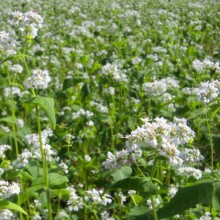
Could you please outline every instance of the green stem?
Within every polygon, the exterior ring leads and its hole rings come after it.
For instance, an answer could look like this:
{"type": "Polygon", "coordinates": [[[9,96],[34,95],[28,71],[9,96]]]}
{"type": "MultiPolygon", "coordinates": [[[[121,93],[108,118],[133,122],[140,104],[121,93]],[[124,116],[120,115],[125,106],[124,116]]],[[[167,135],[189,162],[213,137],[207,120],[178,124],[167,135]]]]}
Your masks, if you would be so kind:
{"type": "Polygon", "coordinates": [[[61,193],[59,191],[58,198],[58,202],[57,209],[57,213],[59,213],[60,209],[60,203],[61,197],[61,193]]]}
{"type": "MultiPolygon", "coordinates": [[[[84,161],[82,172],[82,178],[84,185],[84,190],[86,191],[88,189],[87,182],[87,170],[85,166],[85,162],[84,161]]],[[[84,220],[87,220],[88,219],[87,212],[87,208],[88,208],[85,204],[83,210],[84,216],[84,220]]],[[[85,141],[84,148],[84,152],[83,152],[84,154],[84,158],[82,159],[85,159],[85,155],[87,154],[87,147],[88,141],[85,141]]]]}
{"type": "Polygon", "coordinates": [[[87,209],[91,210],[91,211],[94,215],[96,220],[99,220],[98,215],[97,217],[96,211],[95,211],[88,206],[84,203],[84,205],[87,209]]]}
{"type": "MultiPolygon", "coordinates": [[[[27,64],[25,57],[25,55],[23,55],[22,58],[22,60],[25,66],[25,67],[29,78],[31,76],[30,71],[27,64]]],[[[35,91],[32,87],[31,89],[32,94],[35,98],[36,96],[35,91]]]]}
{"type": "Polygon", "coordinates": [[[137,204],[135,200],[133,194],[131,197],[133,202],[136,207],[137,205],[137,204]]]}
{"type": "Polygon", "coordinates": [[[206,121],[208,132],[209,141],[210,147],[210,153],[211,165],[211,169],[213,173],[214,167],[214,147],[212,137],[211,131],[210,127],[207,112],[206,114],[206,121]]]}
{"type": "Polygon", "coordinates": [[[154,200],[153,195],[151,198],[151,202],[153,210],[153,212],[154,220],[158,220],[156,209],[155,201],[154,200]]]}
{"type": "MultiPolygon", "coordinates": [[[[13,121],[12,125],[12,129],[13,133],[14,141],[15,148],[16,158],[18,158],[19,154],[18,144],[16,130],[17,130],[16,127],[16,123],[15,125],[16,121],[15,109],[15,105],[13,91],[12,92],[12,99],[11,97],[12,105],[11,110],[13,121]]],[[[21,198],[19,194],[18,197],[18,204],[21,208],[21,198]]],[[[10,87],[11,85],[11,80],[9,72],[8,73],[8,81],[10,87]]],[[[21,212],[20,213],[20,219],[23,220],[23,216],[21,212]]],[[[22,189],[22,186],[21,187],[22,189]]]]}
{"type": "Polygon", "coordinates": [[[146,116],[150,117],[151,113],[151,100],[149,98],[148,103],[148,110],[147,108],[148,112],[148,115],[146,116]]]}
{"type": "Polygon", "coordinates": [[[157,158],[155,158],[154,164],[152,170],[150,180],[151,178],[151,183],[153,179],[156,171],[157,163],[157,158]]]}
{"type": "Polygon", "coordinates": [[[51,220],[52,220],[52,213],[50,197],[49,180],[48,169],[47,162],[45,154],[43,147],[42,137],[41,128],[40,120],[39,109],[37,105],[36,108],[37,122],[39,138],[40,146],[40,150],[42,159],[44,174],[45,185],[46,189],[47,201],[48,215],[48,219],[51,220]]]}

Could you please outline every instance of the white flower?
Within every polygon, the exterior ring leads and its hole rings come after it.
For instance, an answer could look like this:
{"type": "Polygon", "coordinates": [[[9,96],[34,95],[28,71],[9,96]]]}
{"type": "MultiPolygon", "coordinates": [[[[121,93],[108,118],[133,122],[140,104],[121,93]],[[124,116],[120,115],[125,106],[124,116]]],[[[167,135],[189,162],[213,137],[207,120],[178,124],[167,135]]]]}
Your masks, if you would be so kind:
{"type": "Polygon", "coordinates": [[[0,158],[5,158],[5,151],[10,150],[11,150],[11,146],[7,145],[0,145],[0,158]]]}
{"type": "Polygon", "coordinates": [[[14,219],[14,215],[10,210],[6,209],[1,209],[0,212],[0,219],[3,220],[9,220],[14,219]]]}
{"type": "MultiPolygon", "coordinates": [[[[39,135],[37,134],[28,134],[30,135],[26,135],[25,138],[28,144],[32,146],[31,150],[32,156],[33,158],[37,158],[37,159],[41,160],[40,144],[39,135]]],[[[54,155],[56,155],[56,151],[52,149],[51,145],[48,144],[48,137],[52,136],[53,133],[52,130],[48,129],[49,130],[43,130],[42,133],[42,142],[43,148],[45,152],[45,156],[48,158],[46,159],[50,161],[52,160],[54,155]]]]}
{"type": "Polygon", "coordinates": [[[32,71],[32,76],[27,79],[24,84],[26,88],[45,89],[46,89],[51,80],[51,77],[49,75],[48,70],[43,70],[45,71],[38,69],[32,71]]]}
{"type": "Polygon", "coordinates": [[[20,98],[22,96],[20,88],[16,87],[6,87],[4,90],[4,94],[5,98],[9,97],[11,95],[18,95],[20,98]]]}
{"type": "Polygon", "coordinates": [[[14,65],[10,67],[10,71],[14,72],[15,73],[22,73],[23,69],[23,67],[22,66],[18,64],[14,64],[14,65]]]}
{"type": "Polygon", "coordinates": [[[24,167],[28,164],[30,158],[32,158],[32,154],[28,149],[24,149],[24,150],[17,158],[17,159],[12,162],[12,164],[14,167],[16,169],[24,167]]]}
{"type": "Polygon", "coordinates": [[[193,177],[198,180],[199,179],[202,177],[202,171],[198,169],[191,167],[181,167],[177,169],[177,174],[188,178],[191,177],[193,177]]]}
{"type": "Polygon", "coordinates": [[[174,197],[174,196],[178,190],[178,187],[172,184],[172,186],[171,184],[168,190],[168,196],[172,197],[170,198],[174,197]]]}
{"type": "Polygon", "coordinates": [[[75,189],[71,187],[70,189],[69,187],[70,193],[71,191],[69,199],[67,201],[68,210],[71,211],[78,211],[84,207],[83,200],[83,199],[76,194],[76,190],[75,189]]]}
{"type": "Polygon", "coordinates": [[[18,184],[18,183],[13,182],[10,184],[9,182],[2,180],[0,180],[0,197],[1,199],[5,199],[10,197],[15,194],[19,194],[20,192],[20,188],[18,184]]]}
{"type": "Polygon", "coordinates": [[[106,206],[107,204],[112,202],[111,196],[110,195],[105,193],[103,195],[103,190],[102,190],[90,189],[92,190],[87,190],[86,192],[87,196],[85,197],[86,201],[91,200],[95,203],[101,205],[106,206]]]}
{"type": "Polygon", "coordinates": [[[65,210],[61,210],[60,212],[59,210],[58,216],[57,214],[56,220],[62,220],[66,218],[68,218],[69,220],[70,217],[65,210]]]}
{"type": "Polygon", "coordinates": [[[91,157],[89,155],[85,155],[84,159],[86,159],[84,160],[88,162],[91,161],[91,157]]]}
{"type": "Polygon", "coordinates": [[[204,215],[199,218],[199,220],[212,220],[211,213],[207,212],[205,212],[204,215]]]}
{"type": "MultiPolygon", "coordinates": [[[[154,197],[154,202],[156,207],[158,207],[159,206],[161,202],[159,198],[157,196],[155,199],[154,197]]],[[[153,210],[152,203],[151,199],[148,199],[147,202],[147,206],[152,210],[153,210]]]]}
{"type": "Polygon", "coordinates": [[[126,144],[126,148],[113,154],[110,152],[108,152],[106,161],[101,164],[107,169],[112,169],[117,168],[123,165],[128,165],[135,162],[142,154],[141,148],[153,148],[160,155],[166,157],[169,163],[174,166],[179,166],[183,164],[184,160],[184,150],[181,146],[187,143],[194,138],[195,132],[189,127],[187,125],[186,119],[174,118],[174,122],[168,122],[166,119],[157,117],[155,120],[150,121],[149,118],[142,119],[144,124],[131,132],[131,134],[126,136],[127,139],[126,144]]]}
{"type": "Polygon", "coordinates": [[[20,118],[17,119],[17,124],[19,128],[23,128],[24,126],[24,120],[20,118]]]}
{"type": "Polygon", "coordinates": [[[1,31],[0,34],[0,52],[4,54],[3,55],[9,56],[15,54],[16,54],[15,48],[16,46],[16,40],[15,42],[14,37],[13,35],[8,33],[4,31],[1,31]]]}
{"type": "Polygon", "coordinates": [[[11,17],[9,21],[11,24],[19,28],[20,31],[25,35],[31,38],[35,38],[37,35],[38,31],[42,26],[43,22],[43,18],[38,14],[34,11],[31,11],[24,13],[16,11],[10,13],[11,17]]]}
{"type": "Polygon", "coordinates": [[[148,82],[143,84],[143,89],[146,93],[146,95],[153,97],[160,96],[164,95],[163,99],[165,98],[169,100],[171,100],[171,98],[170,96],[168,99],[168,94],[170,94],[166,92],[180,87],[179,86],[178,81],[169,77],[164,79],[158,80],[156,80],[152,82],[148,82]],[[167,95],[165,96],[164,97],[165,92],[167,95]]]}
{"type": "Polygon", "coordinates": [[[217,97],[219,97],[218,96],[220,92],[220,82],[217,80],[216,80],[209,82],[209,81],[201,83],[199,88],[195,89],[194,90],[195,95],[196,95],[198,100],[206,104],[207,104],[217,97]]]}
{"type": "Polygon", "coordinates": [[[115,218],[114,217],[110,217],[110,214],[106,211],[105,211],[101,213],[101,220],[115,220],[115,218]]]}
{"type": "Polygon", "coordinates": [[[201,72],[213,70],[217,72],[218,74],[220,71],[220,67],[219,62],[214,62],[212,61],[208,58],[207,58],[202,61],[198,60],[194,60],[192,64],[193,69],[198,72],[201,72]]]}
{"type": "Polygon", "coordinates": [[[101,74],[108,76],[108,75],[113,77],[113,79],[117,82],[128,82],[128,80],[127,76],[123,73],[122,72],[119,68],[117,64],[113,64],[107,63],[107,64],[103,66],[101,70],[101,74]]]}

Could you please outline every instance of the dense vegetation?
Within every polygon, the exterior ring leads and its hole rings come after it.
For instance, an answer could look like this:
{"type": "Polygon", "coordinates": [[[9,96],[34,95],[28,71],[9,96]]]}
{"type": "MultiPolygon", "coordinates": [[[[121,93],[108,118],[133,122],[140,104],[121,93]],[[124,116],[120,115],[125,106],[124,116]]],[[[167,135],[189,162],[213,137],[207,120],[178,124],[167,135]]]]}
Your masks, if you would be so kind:
{"type": "Polygon", "coordinates": [[[192,219],[207,220],[220,218],[220,133],[219,97],[220,91],[220,29],[220,2],[213,0],[148,0],[144,1],[130,0],[93,0],[46,0],[21,0],[17,1],[5,0],[0,3],[0,144],[0,220],[16,219],[25,220],[51,219],[116,220],[127,219],[131,220],[152,219],[192,219]]]}

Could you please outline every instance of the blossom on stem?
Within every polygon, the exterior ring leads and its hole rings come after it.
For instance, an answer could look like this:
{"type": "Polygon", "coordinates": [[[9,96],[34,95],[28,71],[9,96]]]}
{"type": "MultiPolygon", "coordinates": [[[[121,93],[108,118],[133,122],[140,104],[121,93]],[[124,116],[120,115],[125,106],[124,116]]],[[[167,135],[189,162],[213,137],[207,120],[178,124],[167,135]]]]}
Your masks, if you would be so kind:
{"type": "Polygon", "coordinates": [[[43,20],[43,18],[35,11],[29,11],[25,13],[19,12],[20,11],[10,12],[11,19],[10,17],[9,21],[10,23],[18,28],[21,32],[23,34],[29,38],[35,38],[37,35],[39,29],[42,28],[43,20]]]}
{"type": "Polygon", "coordinates": [[[36,69],[32,71],[32,76],[26,79],[25,83],[24,81],[24,86],[29,89],[31,88],[38,89],[46,89],[48,86],[51,80],[51,77],[49,75],[48,70],[44,70],[36,69]]]}

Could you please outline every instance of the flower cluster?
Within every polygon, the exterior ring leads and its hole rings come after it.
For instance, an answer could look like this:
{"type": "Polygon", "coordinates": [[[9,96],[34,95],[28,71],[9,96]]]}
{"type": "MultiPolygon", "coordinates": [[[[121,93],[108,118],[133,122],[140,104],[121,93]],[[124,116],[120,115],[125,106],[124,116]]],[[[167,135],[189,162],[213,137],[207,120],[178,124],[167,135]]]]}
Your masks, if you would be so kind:
{"type": "Polygon", "coordinates": [[[127,149],[122,149],[124,150],[119,151],[114,154],[112,152],[108,152],[107,155],[107,159],[102,164],[105,168],[106,169],[115,169],[120,167],[124,165],[129,165],[137,161],[137,159],[141,157],[142,155],[142,151],[137,144],[134,144],[130,146],[127,145],[127,149]]]}
{"type": "Polygon", "coordinates": [[[72,113],[72,119],[76,119],[82,117],[80,116],[84,116],[88,118],[92,117],[94,114],[95,113],[88,111],[90,110],[79,109],[79,111],[72,113]]]}
{"type": "Polygon", "coordinates": [[[0,145],[0,158],[4,159],[5,157],[5,151],[10,150],[11,150],[11,146],[7,145],[0,145]]]}
{"type": "Polygon", "coordinates": [[[199,179],[202,177],[202,171],[198,169],[191,167],[181,167],[177,169],[177,173],[178,175],[186,177],[186,178],[193,177],[198,180],[199,179]]]}
{"type": "Polygon", "coordinates": [[[103,192],[105,191],[101,189],[100,190],[94,189],[92,189],[85,191],[85,195],[81,197],[77,194],[76,190],[72,187],[69,187],[70,194],[69,198],[67,202],[69,212],[70,211],[78,211],[84,207],[84,202],[87,202],[92,201],[92,204],[95,205],[99,205],[106,206],[112,202],[112,197],[108,194],[103,192]]]}
{"type": "Polygon", "coordinates": [[[51,80],[51,77],[49,75],[48,70],[43,70],[37,69],[32,71],[32,76],[26,79],[26,81],[24,83],[25,87],[29,89],[29,88],[42,89],[46,89],[51,80]]]}
{"type": "MultiPolygon", "coordinates": [[[[34,133],[35,134],[30,134],[25,136],[25,138],[27,142],[31,147],[31,157],[34,158],[41,160],[40,143],[39,135],[34,133]]],[[[48,161],[51,161],[56,154],[56,153],[52,148],[50,144],[48,144],[48,138],[53,134],[52,130],[48,130],[43,130],[42,133],[42,143],[44,151],[48,161]]],[[[19,158],[20,159],[26,161],[28,158],[30,154],[30,152],[27,150],[23,152],[19,158]]]]}
{"type": "Polygon", "coordinates": [[[104,190],[100,189],[101,190],[92,189],[91,190],[87,190],[86,193],[85,200],[87,201],[92,200],[94,204],[96,204],[106,206],[106,205],[111,203],[112,201],[111,196],[108,194],[104,193],[104,190]]]}
{"type": "Polygon", "coordinates": [[[168,191],[167,195],[172,198],[173,196],[174,198],[174,196],[177,192],[178,191],[178,187],[172,184],[171,184],[168,190],[168,191]]]}
{"type": "Polygon", "coordinates": [[[19,28],[20,31],[26,36],[30,38],[35,38],[37,35],[39,29],[42,28],[43,20],[43,18],[35,11],[31,11],[24,13],[17,11],[9,13],[11,17],[9,21],[12,25],[13,25],[19,28]]]}
{"type": "MultiPolygon", "coordinates": [[[[185,154],[185,149],[180,146],[190,142],[194,138],[195,134],[191,128],[187,126],[186,119],[174,118],[174,122],[169,122],[163,118],[156,118],[152,123],[149,118],[146,118],[141,120],[145,123],[142,126],[131,132],[131,134],[126,136],[127,140],[126,145],[127,148],[120,151],[115,153],[115,155],[110,152],[108,152],[107,160],[102,164],[106,169],[110,169],[136,161],[137,158],[141,156],[142,153],[140,147],[149,147],[154,149],[160,155],[166,157],[170,164],[175,165],[181,165],[189,159],[185,156],[187,152],[191,152],[188,148],[185,154]],[[187,159],[186,161],[183,159],[187,159]]],[[[190,160],[195,160],[194,157],[198,159],[200,154],[196,150],[194,151],[192,150],[191,156],[190,160]]]]}
{"type": "Polygon", "coordinates": [[[15,64],[10,67],[10,71],[14,73],[19,73],[19,74],[23,72],[23,67],[19,64],[15,64]]]}
{"type": "Polygon", "coordinates": [[[201,220],[212,220],[212,216],[210,212],[205,212],[204,215],[203,215],[198,219],[201,220]]]}
{"type": "Polygon", "coordinates": [[[10,197],[15,194],[19,194],[20,193],[20,189],[19,184],[14,182],[10,183],[8,181],[0,180],[0,197],[1,199],[5,199],[10,197]]]}
{"type": "Polygon", "coordinates": [[[101,74],[108,76],[112,76],[113,79],[117,82],[128,82],[128,80],[127,76],[123,73],[122,73],[117,64],[113,64],[107,63],[107,64],[103,66],[101,70],[101,74]]]}
{"type": "Polygon", "coordinates": [[[156,79],[152,82],[148,82],[143,84],[143,89],[146,93],[147,96],[152,97],[160,97],[158,98],[162,101],[169,101],[174,97],[169,93],[173,90],[179,88],[179,84],[178,81],[170,77],[159,80],[156,80],[156,79]]]}
{"type": "Polygon", "coordinates": [[[217,97],[219,97],[218,96],[220,92],[220,82],[218,80],[214,80],[212,81],[202,82],[200,85],[200,87],[196,88],[193,90],[195,95],[197,96],[198,101],[202,102],[206,104],[207,104],[217,97]]]}
{"type": "Polygon", "coordinates": [[[20,97],[22,96],[22,93],[20,88],[12,86],[13,87],[6,87],[4,90],[4,97],[6,98],[12,95],[16,95],[20,97]]]}
{"type": "Polygon", "coordinates": [[[83,200],[80,196],[77,195],[76,190],[72,187],[69,188],[70,194],[69,198],[67,202],[68,210],[71,211],[78,211],[84,207],[83,200]]]}
{"type": "Polygon", "coordinates": [[[115,220],[115,218],[110,216],[110,214],[106,211],[105,211],[101,213],[101,220],[115,220]]]}
{"type": "Polygon", "coordinates": [[[24,149],[24,151],[20,154],[19,155],[16,159],[17,160],[14,160],[12,164],[15,169],[16,167],[16,169],[25,167],[29,162],[29,159],[32,158],[32,154],[28,149],[24,149]]]}
{"type": "Polygon", "coordinates": [[[6,209],[1,209],[0,212],[0,219],[3,220],[8,220],[13,219],[16,217],[14,215],[10,210],[6,209]]]}
{"type": "Polygon", "coordinates": [[[220,63],[218,62],[214,62],[212,61],[208,58],[207,58],[202,61],[198,60],[194,60],[192,64],[193,69],[198,72],[202,72],[212,70],[218,72],[216,73],[220,73],[220,63]]]}
{"type": "Polygon", "coordinates": [[[16,54],[16,49],[15,51],[16,43],[16,42],[13,35],[8,33],[4,31],[1,31],[0,34],[0,52],[4,54],[3,55],[9,56],[15,54],[16,54]]]}
{"type": "Polygon", "coordinates": [[[101,113],[108,113],[108,108],[105,106],[104,106],[101,104],[95,101],[90,101],[90,105],[96,107],[97,111],[101,113]]]}

